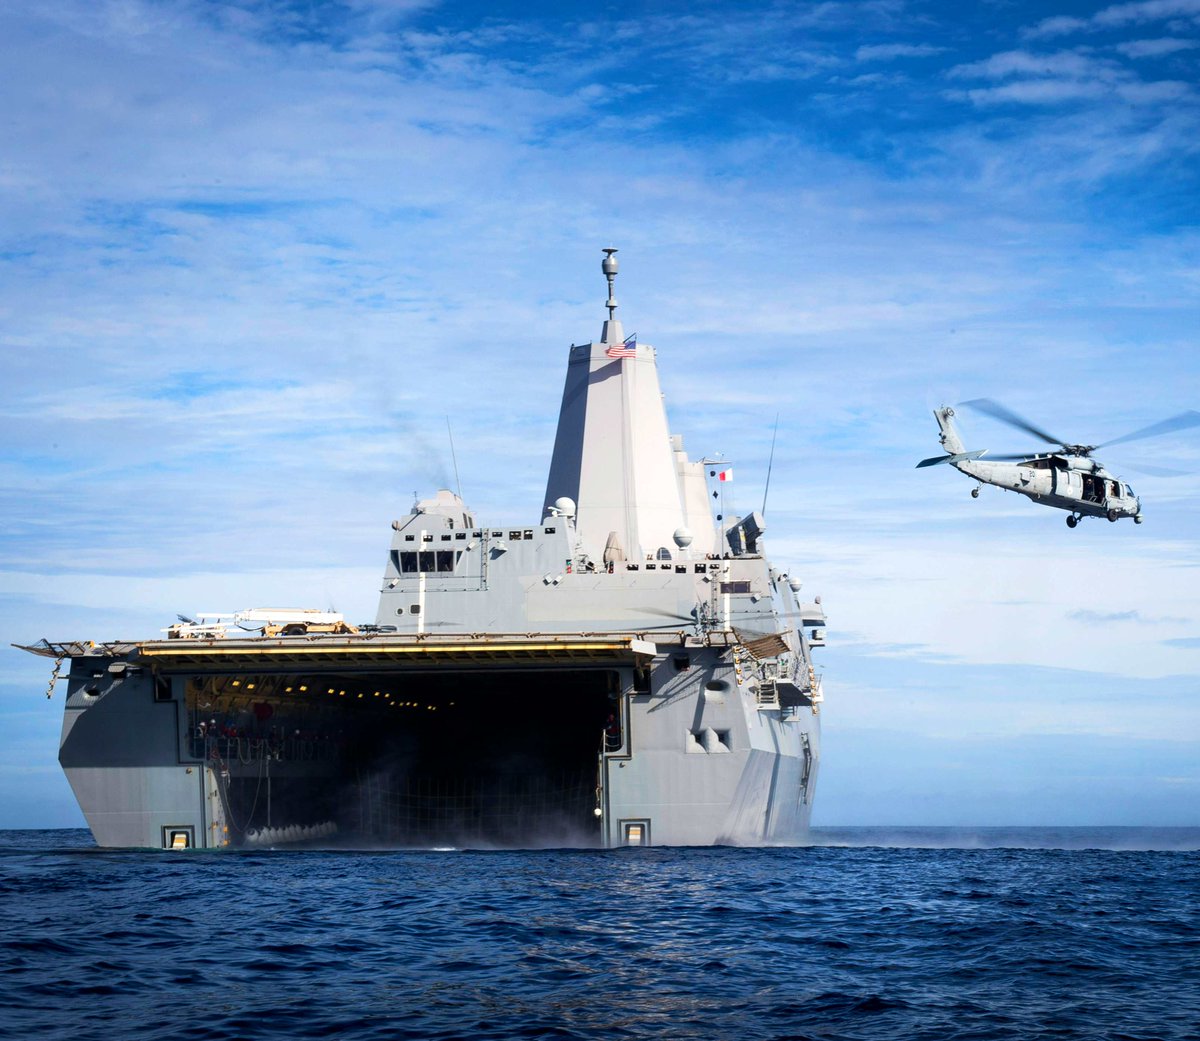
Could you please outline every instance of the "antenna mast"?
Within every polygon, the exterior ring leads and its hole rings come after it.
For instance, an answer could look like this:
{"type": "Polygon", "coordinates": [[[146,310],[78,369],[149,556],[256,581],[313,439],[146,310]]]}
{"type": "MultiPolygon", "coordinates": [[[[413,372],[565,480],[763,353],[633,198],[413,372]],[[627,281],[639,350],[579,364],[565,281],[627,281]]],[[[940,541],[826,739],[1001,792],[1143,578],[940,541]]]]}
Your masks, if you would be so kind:
{"type": "Polygon", "coordinates": [[[767,500],[774,455],[779,418],[779,413],[776,414],[770,451],[768,468],[764,490],[764,494],[762,510],[762,514],[765,518],[767,500]]]}
{"type": "Polygon", "coordinates": [[[602,328],[601,342],[607,344],[614,344],[622,342],[624,337],[621,321],[615,318],[615,313],[618,303],[614,293],[614,281],[618,271],[618,263],[614,255],[619,250],[609,247],[603,249],[605,257],[602,263],[602,271],[608,282],[608,297],[606,304],[609,315],[602,328]]]}
{"type": "Polygon", "coordinates": [[[449,443],[451,452],[457,492],[460,501],[462,500],[461,485],[457,463],[450,421],[447,413],[446,419],[449,443]]]}
{"type": "Polygon", "coordinates": [[[618,269],[618,262],[613,255],[619,250],[615,248],[604,248],[603,251],[606,255],[602,263],[602,270],[606,277],[608,285],[608,298],[606,304],[609,314],[609,321],[613,321],[618,303],[614,295],[614,282],[618,269]]]}

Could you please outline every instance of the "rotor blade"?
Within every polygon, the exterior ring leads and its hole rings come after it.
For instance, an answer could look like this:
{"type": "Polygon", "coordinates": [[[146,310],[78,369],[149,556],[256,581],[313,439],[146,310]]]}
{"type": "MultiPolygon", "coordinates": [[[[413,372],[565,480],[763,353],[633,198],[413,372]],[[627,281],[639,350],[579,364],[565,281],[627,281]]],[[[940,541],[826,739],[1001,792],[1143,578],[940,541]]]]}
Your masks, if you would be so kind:
{"type": "Polygon", "coordinates": [[[1134,465],[1127,463],[1122,463],[1122,469],[1129,470],[1151,476],[1168,478],[1188,476],[1192,476],[1192,472],[1173,469],[1143,464],[1134,465]]]}
{"type": "Polygon", "coordinates": [[[696,620],[694,614],[690,615],[685,615],[670,611],[652,607],[639,608],[633,607],[629,607],[625,610],[645,615],[655,615],[666,618],[673,619],[686,624],[694,624],[696,620]]]}
{"type": "Polygon", "coordinates": [[[1002,422],[1031,434],[1048,443],[1060,446],[1066,443],[1054,437],[992,399],[980,398],[960,403],[985,413],[1002,422]]]}
{"type": "Polygon", "coordinates": [[[1097,449],[1135,440],[1159,436],[1170,432],[1200,425],[1200,412],[1189,410],[1155,424],[1096,446],[1097,449]]]}

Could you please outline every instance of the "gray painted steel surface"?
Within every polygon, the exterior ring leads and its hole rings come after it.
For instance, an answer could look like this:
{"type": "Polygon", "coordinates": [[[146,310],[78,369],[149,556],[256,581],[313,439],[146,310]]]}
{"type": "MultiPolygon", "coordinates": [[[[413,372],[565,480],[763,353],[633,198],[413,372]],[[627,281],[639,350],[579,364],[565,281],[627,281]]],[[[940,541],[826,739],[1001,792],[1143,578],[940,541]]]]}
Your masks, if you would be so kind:
{"type": "MultiPolygon", "coordinates": [[[[553,745],[558,711],[589,759],[589,836],[599,844],[799,843],[806,839],[817,772],[821,688],[811,655],[825,635],[820,603],[799,600],[800,581],[774,570],[764,555],[762,516],[714,522],[703,464],[689,459],[678,436],[670,435],[652,347],[625,340],[613,295],[614,251],[605,251],[609,315],[598,342],[571,347],[543,509],[535,524],[483,526],[459,497],[443,489],[394,523],[374,625],[339,632],[275,626],[271,636],[228,636],[217,628],[178,626],[166,640],[103,644],[43,644],[31,650],[71,663],[59,758],[98,843],[107,846],[212,846],[318,839],[345,825],[345,802],[379,786],[365,750],[382,733],[389,751],[426,733],[440,760],[438,778],[454,768],[456,727],[474,727],[461,756],[493,755],[479,714],[538,711],[521,725],[553,745]],[[577,707],[585,697],[608,710],[608,722],[593,724],[577,707]]],[[[394,770],[369,806],[397,806],[394,770]]],[[[478,815],[494,793],[473,791],[458,797],[478,815]]],[[[510,728],[495,744],[521,744],[510,728]]],[[[451,796],[421,794],[424,807],[451,796]]]]}

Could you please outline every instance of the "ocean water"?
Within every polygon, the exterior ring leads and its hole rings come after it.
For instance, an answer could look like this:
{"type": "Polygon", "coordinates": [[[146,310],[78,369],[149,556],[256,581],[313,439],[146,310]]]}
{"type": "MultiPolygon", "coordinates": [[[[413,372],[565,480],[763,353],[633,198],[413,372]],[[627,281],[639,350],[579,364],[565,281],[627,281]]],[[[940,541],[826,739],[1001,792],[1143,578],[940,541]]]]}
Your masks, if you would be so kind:
{"type": "Polygon", "coordinates": [[[363,1039],[938,1039],[1195,1039],[1200,1029],[1200,829],[920,830],[838,829],[817,833],[818,846],[795,849],[710,849],[169,852],[97,850],[85,831],[0,832],[0,1037],[23,1039],[240,1039],[321,1037],[363,1039]]]}

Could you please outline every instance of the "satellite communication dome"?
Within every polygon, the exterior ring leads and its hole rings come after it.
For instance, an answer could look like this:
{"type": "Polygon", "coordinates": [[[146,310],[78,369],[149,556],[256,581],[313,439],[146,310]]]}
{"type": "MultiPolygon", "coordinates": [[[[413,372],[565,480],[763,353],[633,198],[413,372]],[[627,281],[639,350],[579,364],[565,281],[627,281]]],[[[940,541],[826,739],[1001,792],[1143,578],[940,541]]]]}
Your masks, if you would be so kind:
{"type": "Polygon", "coordinates": [[[675,530],[673,534],[673,539],[677,546],[682,549],[690,545],[693,540],[693,533],[686,527],[680,527],[675,530]]]}
{"type": "Polygon", "coordinates": [[[570,518],[575,516],[576,506],[575,502],[570,498],[565,496],[556,499],[554,506],[557,511],[563,516],[570,518]]]}

